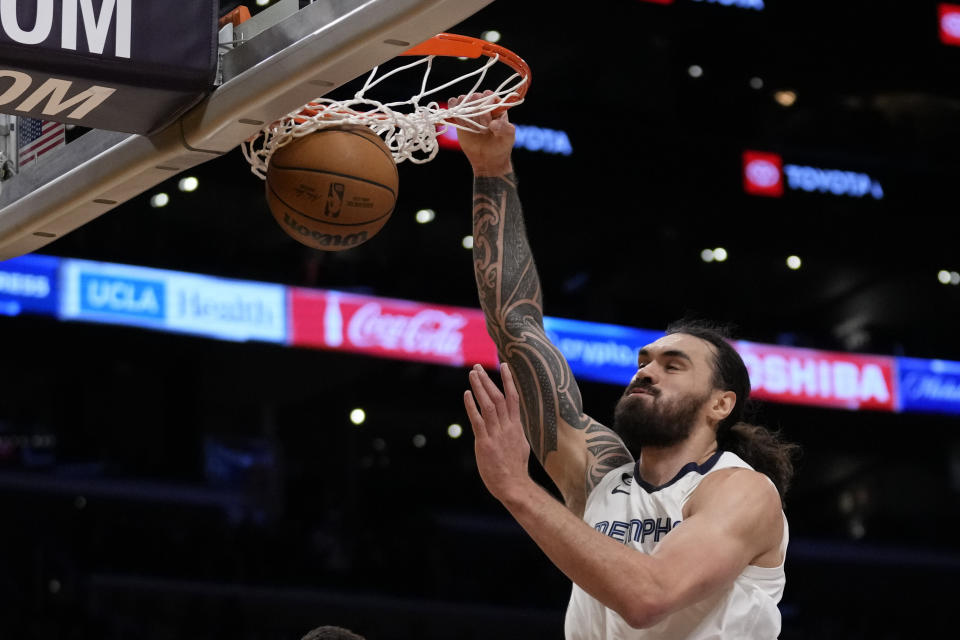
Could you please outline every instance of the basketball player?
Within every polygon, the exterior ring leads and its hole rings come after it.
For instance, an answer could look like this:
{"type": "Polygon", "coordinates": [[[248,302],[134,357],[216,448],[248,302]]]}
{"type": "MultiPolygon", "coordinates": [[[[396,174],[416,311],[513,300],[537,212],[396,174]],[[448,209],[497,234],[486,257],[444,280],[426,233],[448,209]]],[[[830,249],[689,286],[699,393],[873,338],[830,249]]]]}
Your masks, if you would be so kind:
{"type": "Polygon", "coordinates": [[[789,531],[780,501],[792,474],[793,445],[785,444],[765,429],[739,422],[750,385],[744,362],[721,334],[705,325],[690,324],[671,327],[666,336],[640,350],[637,371],[616,407],[612,431],[583,413],[580,393],[567,362],[544,332],[540,283],[526,236],[511,155],[515,131],[506,114],[477,121],[489,128],[481,133],[457,132],[474,172],[474,260],[476,280],[490,333],[499,350],[503,393],[478,365],[471,371],[464,401],[475,435],[475,453],[482,480],[559,569],[574,582],[565,622],[566,639],[776,639],[782,624],[777,606],[785,585],[784,561],[789,531]],[[563,506],[529,477],[526,463],[531,449],[563,496],[563,506]]]}

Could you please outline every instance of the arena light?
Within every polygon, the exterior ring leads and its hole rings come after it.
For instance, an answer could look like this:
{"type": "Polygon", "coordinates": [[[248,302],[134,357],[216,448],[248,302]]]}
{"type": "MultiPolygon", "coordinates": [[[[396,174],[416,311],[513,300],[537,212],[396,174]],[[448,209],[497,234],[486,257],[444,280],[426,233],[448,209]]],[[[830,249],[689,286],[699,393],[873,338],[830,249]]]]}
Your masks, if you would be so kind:
{"type": "Polygon", "coordinates": [[[265,6],[269,4],[271,0],[256,0],[256,4],[259,6],[265,6]]]}
{"type": "Polygon", "coordinates": [[[415,218],[418,223],[423,224],[429,223],[435,219],[435,211],[431,209],[421,209],[415,213],[415,218]]]}
{"type": "Polygon", "coordinates": [[[727,259],[728,255],[727,251],[722,247],[718,247],[713,250],[713,259],[718,262],[723,262],[727,259]]]}
{"type": "Polygon", "coordinates": [[[464,249],[472,250],[474,243],[474,239],[472,235],[468,235],[468,236],[463,237],[461,243],[464,249]]]}
{"type": "Polygon", "coordinates": [[[489,30],[481,33],[481,38],[489,42],[494,43],[498,42],[501,38],[501,33],[496,30],[489,30]]]}
{"type": "Polygon", "coordinates": [[[422,434],[415,434],[412,440],[414,447],[419,448],[423,448],[426,443],[426,437],[422,434]]]}
{"type": "Polygon", "coordinates": [[[953,285],[960,285],[960,273],[951,270],[950,275],[950,283],[953,285]]]}
{"type": "Polygon", "coordinates": [[[170,199],[167,193],[162,192],[153,195],[150,200],[150,205],[154,208],[160,208],[164,207],[169,203],[170,199]]]}
{"type": "Polygon", "coordinates": [[[703,70],[701,66],[695,64],[688,67],[687,71],[690,76],[694,78],[700,78],[703,74],[703,70]]]}
{"type": "Polygon", "coordinates": [[[764,85],[763,79],[755,76],[750,78],[749,82],[749,86],[753,89],[758,90],[762,89],[764,85]]]}
{"type": "Polygon", "coordinates": [[[713,261],[715,258],[713,249],[706,249],[702,250],[700,256],[703,261],[708,263],[713,261]]]}
{"type": "Polygon", "coordinates": [[[186,192],[194,192],[198,187],[199,183],[198,178],[191,176],[180,179],[178,186],[179,190],[186,192]]]}
{"type": "Polygon", "coordinates": [[[940,270],[937,277],[939,282],[945,285],[950,284],[951,280],[951,273],[946,270],[940,270]]]}
{"type": "Polygon", "coordinates": [[[349,417],[351,422],[355,425],[360,425],[365,422],[366,416],[365,411],[360,408],[354,408],[350,413],[349,417]]]}
{"type": "Polygon", "coordinates": [[[798,270],[802,265],[801,258],[795,255],[791,255],[787,257],[786,262],[787,266],[792,270],[798,270]]]}
{"type": "Polygon", "coordinates": [[[781,90],[774,93],[774,100],[783,107],[789,107],[795,104],[798,95],[793,91],[789,90],[781,90]]]}
{"type": "Polygon", "coordinates": [[[455,439],[459,438],[462,435],[463,431],[461,424],[453,423],[448,426],[447,430],[447,434],[450,438],[455,439]]]}

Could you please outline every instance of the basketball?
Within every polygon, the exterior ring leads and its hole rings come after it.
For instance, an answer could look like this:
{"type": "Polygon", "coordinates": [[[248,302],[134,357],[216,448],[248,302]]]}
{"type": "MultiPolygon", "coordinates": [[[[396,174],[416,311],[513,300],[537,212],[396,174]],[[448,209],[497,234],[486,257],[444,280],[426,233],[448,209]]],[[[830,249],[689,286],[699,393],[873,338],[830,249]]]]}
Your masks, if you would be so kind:
{"type": "Polygon", "coordinates": [[[294,139],[274,152],[269,162],[266,173],[267,202],[273,216],[287,234],[306,246],[327,251],[338,251],[358,246],[378,233],[389,219],[396,204],[398,188],[398,171],[392,155],[383,140],[368,127],[356,125],[323,129],[294,139]]]}

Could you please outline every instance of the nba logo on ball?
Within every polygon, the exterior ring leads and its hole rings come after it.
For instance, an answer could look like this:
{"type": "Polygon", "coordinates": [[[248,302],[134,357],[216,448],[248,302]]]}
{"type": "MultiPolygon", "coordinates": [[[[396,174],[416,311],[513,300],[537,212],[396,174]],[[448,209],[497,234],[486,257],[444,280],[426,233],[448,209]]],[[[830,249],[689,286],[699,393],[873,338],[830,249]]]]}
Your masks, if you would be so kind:
{"type": "Polygon", "coordinates": [[[784,190],[782,164],[782,159],[779,154],[751,151],[745,151],[743,155],[743,165],[744,187],[745,192],[752,195],[775,197],[781,197],[784,190]]]}
{"type": "Polygon", "coordinates": [[[330,184],[327,198],[327,202],[324,214],[328,217],[339,217],[342,206],[345,189],[345,184],[335,182],[330,184]]]}
{"type": "Polygon", "coordinates": [[[941,42],[948,45],[960,46],[960,5],[942,3],[938,6],[939,22],[939,33],[941,42]]]}

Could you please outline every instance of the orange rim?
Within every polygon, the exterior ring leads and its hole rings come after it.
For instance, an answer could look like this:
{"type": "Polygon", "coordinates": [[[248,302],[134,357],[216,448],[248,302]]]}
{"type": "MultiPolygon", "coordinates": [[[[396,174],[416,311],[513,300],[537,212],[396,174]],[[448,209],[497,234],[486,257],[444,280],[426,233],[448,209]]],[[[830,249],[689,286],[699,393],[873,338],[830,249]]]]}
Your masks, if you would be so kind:
{"type": "Polygon", "coordinates": [[[520,56],[503,47],[478,38],[447,33],[441,33],[424,42],[409,49],[400,55],[409,56],[425,56],[434,55],[458,57],[478,58],[483,55],[491,58],[499,56],[499,60],[509,66],[522,77],[527,79],[515,94],[507,98],[507,102],[514,102],[524,98],[531,82],[531,73],[528,65],[520,56]]]}
{"type": "MultiPolygon", "coordinates": [[[[523,59],[508,49],[478,38],[447,33],[441,33],[420,44],[409,49],[398,55],[407,56],[440,56],[476,58],[483,56],[493,58],[499,56],[499,60],[509,66],[525,80],[521,87],[505,99],[505,105],[493,111],[493,116],[498,116],[508,108],[510,104],[522,100],[526,94],[530,84],[531,73],[528,65],[523,59]]],[[[315,103],[308,103],[293,119],[296,124],[303,124],[318,114],[320,110],[312,108],[315,103]]]]}

